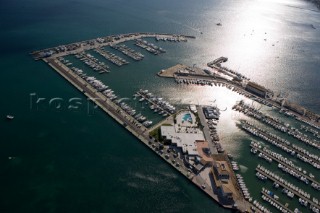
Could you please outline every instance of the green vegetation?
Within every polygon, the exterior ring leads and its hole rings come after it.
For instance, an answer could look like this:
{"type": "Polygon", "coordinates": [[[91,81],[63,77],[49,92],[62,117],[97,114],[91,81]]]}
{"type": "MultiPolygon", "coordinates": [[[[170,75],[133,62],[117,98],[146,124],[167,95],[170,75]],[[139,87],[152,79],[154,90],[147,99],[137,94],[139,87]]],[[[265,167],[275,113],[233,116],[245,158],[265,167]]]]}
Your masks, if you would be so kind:
{"type": "Polygon", "coordinates": [[[150,132],[149,133],[150,136],[155,138],[157,141],[161,141],[161,138],[160,127],[157,128],[150,132]]]}
{"type": "Polygon", "coordinates": [[[203,129],[203,127],[201,123],[200,118],[198,114],[199,113],[192,113],[195,115],[196,119],[196,123],[199,129],[200,128],[202,131],[203,129]]]}
{"type": "Polygon", "coordinates": [[[170,124],[164,123],[166,124],[162,124],[162,126],[172,126],[174,125],[170,124]]]}

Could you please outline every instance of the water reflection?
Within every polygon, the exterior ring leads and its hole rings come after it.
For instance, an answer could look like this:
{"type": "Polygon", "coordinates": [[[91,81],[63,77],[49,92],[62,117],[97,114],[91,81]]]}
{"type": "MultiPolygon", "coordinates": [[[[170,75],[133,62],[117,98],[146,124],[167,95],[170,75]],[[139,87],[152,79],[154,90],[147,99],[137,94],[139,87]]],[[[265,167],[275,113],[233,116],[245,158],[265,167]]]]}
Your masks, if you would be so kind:
{"type": "Polygon", "coordinates": [[[221,110],[221,114],[217,130],[223,146],[227,151],[235,155],[237,154],[240,148],[241,144],[236,141],[239,140],[239,135],[243,135],[243,132],[240,132],[236,124],[239,120],[241,115],[238,113],[232,110],[232,106],[238,101],[243,100],[243,99],[249,101],[249,100],[230,90],[226,88],[222,87],[199,86],[189,85],[180,85],[173,84],[172,87],[162,89],[161,94],[164,97],[171,103],[179,105],[188,105],[192,104],[199,105],[210,105],[217,106],[221,110]]]}

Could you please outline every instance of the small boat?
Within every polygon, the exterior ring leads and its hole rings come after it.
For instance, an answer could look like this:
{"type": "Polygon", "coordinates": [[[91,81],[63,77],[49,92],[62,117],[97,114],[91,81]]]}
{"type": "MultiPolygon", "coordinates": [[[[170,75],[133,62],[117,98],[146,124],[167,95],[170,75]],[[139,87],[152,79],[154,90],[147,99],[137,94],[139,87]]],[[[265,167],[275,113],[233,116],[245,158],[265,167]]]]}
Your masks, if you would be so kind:
{"type": "Polygon", "coordinates": [[[221,22],[221,18],[220,21],[220,22],[215,25],[219,26],[222,26],[221,22]]]}
{"type": "Polygon", "coordinates": [[[14,118],[14,116],[12,115],[8,115],[5,117],[9,120],[15,119],[14,118]]]}

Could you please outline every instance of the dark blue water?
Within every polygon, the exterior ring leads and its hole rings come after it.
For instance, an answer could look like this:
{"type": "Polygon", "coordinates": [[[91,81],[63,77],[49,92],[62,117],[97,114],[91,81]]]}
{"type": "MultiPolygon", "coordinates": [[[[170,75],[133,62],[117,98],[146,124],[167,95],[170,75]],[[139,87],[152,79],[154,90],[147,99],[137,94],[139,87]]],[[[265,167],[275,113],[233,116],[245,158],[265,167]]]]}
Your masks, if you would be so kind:
{"type": "MultiPolygon", "coordinates": [[[[220,1],[216,0],[184,1],[158,1],[98,0],[92,1],[76,0],[72,1],[2,0],[0,4],[0,72],[1,81],[0,128],[0,212],[210,212],[225,211],[156,156],[103,112],[95,109],[80,93],[44,63],[33,61],[29,53],[34,50],[107,35],[131,32],[159,32],[188,34],[198,36],[195,40],[184,43],[158,43],[168,52],[157,57],[142,51],[146,56],[146,60],[120,68],[112,67],[112,72],[99,77],[122,97],[131,97],[134,92],[141,88],[147,89],[175,103],[188,104],[198,99],[205,104],[217,98],[232,103],[238,98],[230,95],[231,99],[226,99],[226,91],[193,87],[178,87],[170,80],[157,78],[155,74],[160,70],[178,63],[183,63],[203,67],[207,62],[223,55],[229,57],[228,66],[277,91],[289,91],[289,98],[315,111],[320,112],[319,92],[320,62],[320,15],[312,4],[297,0],[293,1],[220,1]],[[75,111],[68,110],[69,98],[80,98],[81,108],[75,111]],[[49,102],[56,97],[63,100],[61,108],[57,108],[49,102]],[[12,114],[16,117],[11,123],[5,119],[6,114],[12,114]],[[36,98],[42,98],[40,104],[35,104],[36,98]],[[222,27],[215,26],[221,21],[222,27]]],[[[240,134],[236,128],[229,128],[227,121],[225,134],[240,134]]],[[[141,105],[135,105],[144,113],[159,120],[141,105]]],[[[225,144],[233,150],[240,145],[225,144]]],[[[240,151],[247,154],[247,150],[241,146],[240,151]]],[[[95,75],[92,70],[87,69],[88,74],[95,75]]],[[[130,47],[135,48],[131,43],[127,43],[130,47]]]]}

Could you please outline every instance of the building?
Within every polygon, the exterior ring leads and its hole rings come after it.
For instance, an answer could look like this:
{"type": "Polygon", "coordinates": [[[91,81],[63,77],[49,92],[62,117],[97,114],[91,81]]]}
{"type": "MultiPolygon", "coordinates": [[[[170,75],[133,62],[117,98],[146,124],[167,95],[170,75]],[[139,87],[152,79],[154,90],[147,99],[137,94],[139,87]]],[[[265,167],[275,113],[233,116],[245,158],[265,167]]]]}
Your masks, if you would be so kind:
{"type": "Polygon", "coordinates": [[[265,98],[267,94],[268,90],[265,88],[253,82],[249,82],[246,86],[245,88],[247,91],[252,93],[260,97],[265,98]]]}
{"type": "Polygon", "coordinates": [[[222,197],[223,197],[228,200],[232,200],[233,198],[233,192],[229,189],[227,185],[223,184],[222,185],[220,188],[220,190],[222,197]]]}
{"type": "Polygon", "coordinates": [[[206,119],[214,119],[218,120],[219,118],[220,113],[218,108],[210,106],[206,106],[208,107],[203,107],[203,112],[205,116],[206,119]]]}
{"type": "Polygon", "coordinates": [[[204,137],[202,132],[195,132],[197,133],[191,132],[182,132],[176,131],[175,127],[173,126],[161,126],[160,128],[161,136],[165,141],[169,142],[173,145],[178,146],[176,147],[181,148],[183,153],[192,156],[198,156],[199,154],[197,150],[197,144],[196,146],[197,141],[204,141],[204,137]]]}
{"type": "Polygon", "coordinates": [[[199,155],[200,159],[200,163],[203,165],[207,165],[208,164],[212,165],[213,159],[211,156],[209,145],[207,141],[197,141],[196,147],[197,145],[197,151],[199,155]]]}
{"type": "Polygon", "coordinates": [[[226,162],[225,163],[223,162],[215,162],[213,165],[213,171],[217,178],[219,180],[223,182],[228,182],[228,181],[230,177],[229,172],[227,170],[227,166],[228,166],[226,162]]]}
{"type": "Polygon", "coordinates": [[[230,204],[234,203],[234,199],[233,197],[235,196],[236,190],[231,180],[230,176],[230,172],[231,170],[227,163],[227,161],[214,161],[210,172],[215,185],[215,193],[220,197],[221,201],[225,204],[230,204]]]}

